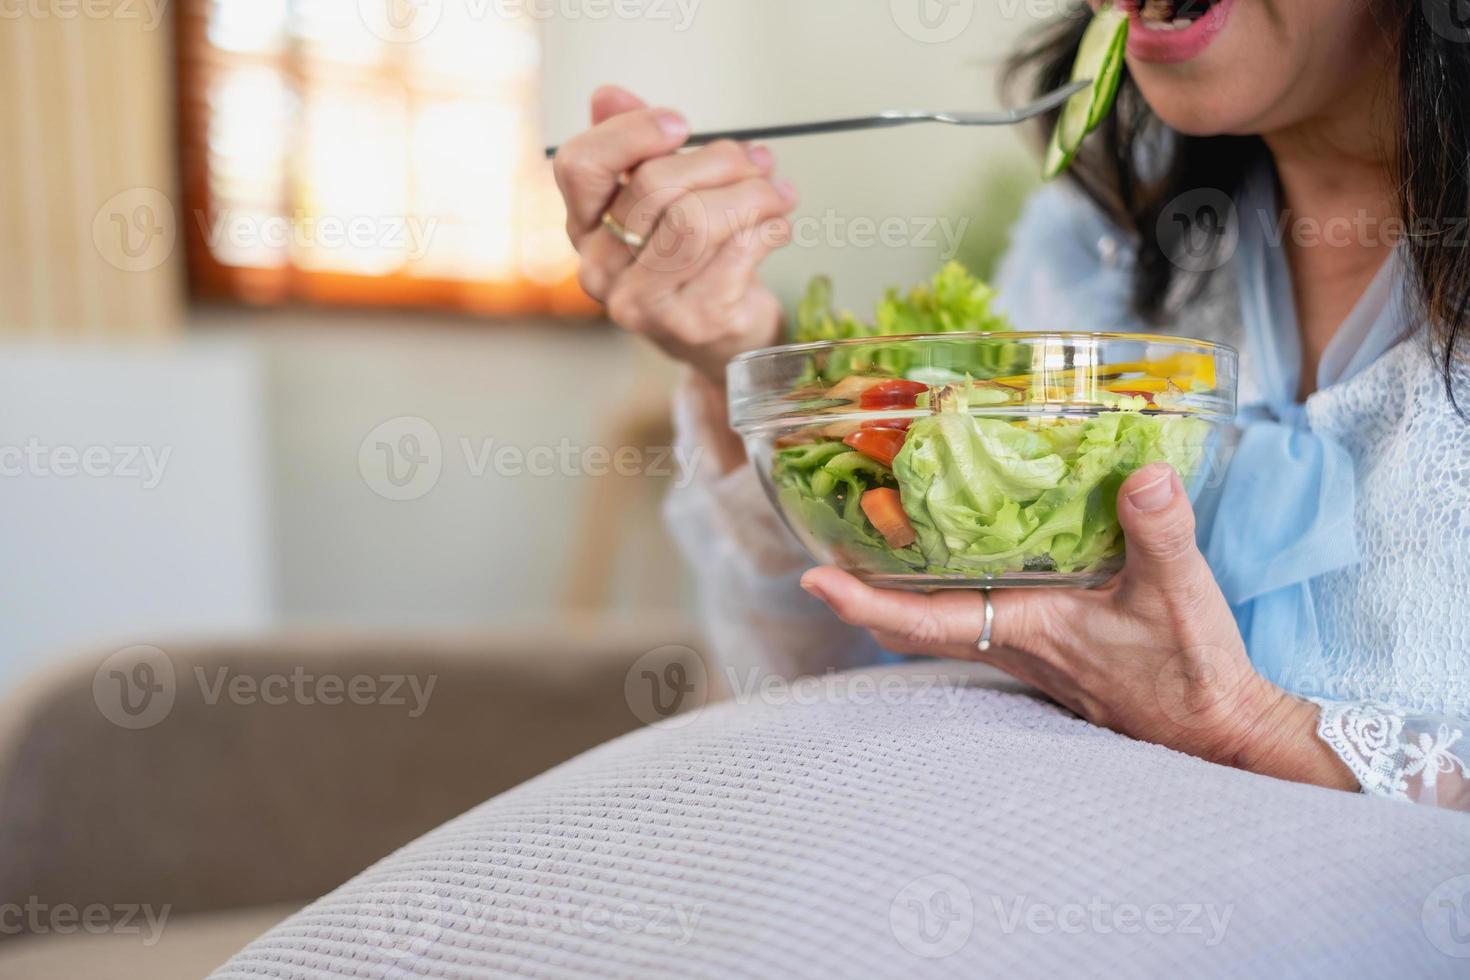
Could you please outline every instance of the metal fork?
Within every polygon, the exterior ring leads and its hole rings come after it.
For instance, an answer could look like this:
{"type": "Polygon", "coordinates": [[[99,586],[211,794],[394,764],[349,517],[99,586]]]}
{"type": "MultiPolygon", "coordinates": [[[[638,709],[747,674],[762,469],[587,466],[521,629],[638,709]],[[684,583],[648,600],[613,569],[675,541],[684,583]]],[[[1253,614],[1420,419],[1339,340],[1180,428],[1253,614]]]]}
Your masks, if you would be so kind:
{"type": "MultiPolygon", "coordinates": [[[[720,140],[763,140],[850,131],[890,128],[928,122],[964,126],[989,126],[1012,125],[1038,116],[1060,105],[1072,96],[1089,88],[1094,83],[1090,79],[1073,82],[1026,105],[1010,110],[982,112],[887,111],[871,116],[692,134],[683,146],[696,147],[720,140]]],[[[546,147],[546,158],[554,157],[559,147],[546,147]]]]}

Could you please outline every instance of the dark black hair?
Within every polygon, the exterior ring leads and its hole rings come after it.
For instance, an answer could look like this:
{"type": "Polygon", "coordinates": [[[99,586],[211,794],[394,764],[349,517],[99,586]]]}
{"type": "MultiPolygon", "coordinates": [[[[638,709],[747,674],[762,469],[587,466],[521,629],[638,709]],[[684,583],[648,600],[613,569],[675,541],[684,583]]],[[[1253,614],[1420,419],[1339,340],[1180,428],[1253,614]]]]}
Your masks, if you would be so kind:
{"type": "MultiPolygon", "coordinates": [[[[1456,360],[1464,357],[1464,325],[1470,303],[1470,246],[1464,231],[1470,208],[1470,19],[1458,12],[1461,0],[1389,0],[1375,5],[1377,18],[1397,50],[1397,143],[1392,149],[1392,177],[1410,262],[1417,311],[1430,325],[1448,396],[1462,414],[1455,392],[1456,360]],[[1421,228],[1459,230],[1451,233],[1412,233],[1421,228]]],[[[1193,191],[1235,192],[1267,148],[1257,136],[1188,136],[1172,131],[1154,115],[1125,67],[1115,109],[1083,146],[1068,175],[1138,246],[1132,293],[1133,308],[1145,321],[1158,323],[1167,317],[1169,299],[1197,294],[1209,273],[1184,272],[1172,258],[1178,245],[1170,236],[1189,233],[1174,222],[1160,220],[1172,202],[1193,191]],[[1151,161],[1147,174],[1140,169],[1144,158],[1151,161]]],[[[1008,61],[1007,85],[1028,80],[1038,95],[1066,84],[1089,18],[1084,2],[1041,29],[1008,61]]],[[[1060,111],[1041,119],[1049,136],[1060,111]]]]}

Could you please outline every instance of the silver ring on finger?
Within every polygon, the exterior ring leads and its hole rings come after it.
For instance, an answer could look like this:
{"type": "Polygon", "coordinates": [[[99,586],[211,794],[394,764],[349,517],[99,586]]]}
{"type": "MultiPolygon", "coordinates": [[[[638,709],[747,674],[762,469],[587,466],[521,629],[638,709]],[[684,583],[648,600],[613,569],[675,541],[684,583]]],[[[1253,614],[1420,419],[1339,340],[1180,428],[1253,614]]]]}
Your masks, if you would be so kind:
{"type": "Polygon", "coordinates": [[[982,592],[984,604],[984,618],[982,631],[975,644],[976,648],[983,653],[987,652],[991,649],[995,614],[993,603],[988,589],[982,592]]]}
{"type": "Polygon", "coordinates": [[[646,239],[642,236],[629,230],[618,221],[609,210],[602,215],[601,223],[613,236],[631,249],[636,253],[641,251],[646,245],[646,239]]]}

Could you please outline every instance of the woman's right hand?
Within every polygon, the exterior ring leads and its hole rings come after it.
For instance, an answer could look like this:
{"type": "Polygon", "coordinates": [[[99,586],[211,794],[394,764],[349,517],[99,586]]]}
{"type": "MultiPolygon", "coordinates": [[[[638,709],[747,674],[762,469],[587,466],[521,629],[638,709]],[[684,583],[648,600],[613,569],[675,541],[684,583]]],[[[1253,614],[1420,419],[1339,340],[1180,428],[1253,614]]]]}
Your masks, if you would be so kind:
{"type": "Polygon", "coordinates": [[[646,336],[679,361],[688,363],[717,389],[723,388],[725,363],[740,352],[777,343],[781,328],[780,304],[758,279],[758,265],[771,251],[791,240],[788,216],[797,201],[791,184],[773,179],[774,159],[766,147],[726,141],[676,155],[690,133],[687,121],[673,110],[648,108],[639,98],[618,87],[603,87],[592,99],[593,128],[569,140],[556,155],[554,171],[568,211],[567,231],[581,259],[580,283],[589,295],[606,305],[611,319],[625,329],[646,336]],[[603,215],[607,214],[647,244],[636,252],[603,225],[603,215]]]}

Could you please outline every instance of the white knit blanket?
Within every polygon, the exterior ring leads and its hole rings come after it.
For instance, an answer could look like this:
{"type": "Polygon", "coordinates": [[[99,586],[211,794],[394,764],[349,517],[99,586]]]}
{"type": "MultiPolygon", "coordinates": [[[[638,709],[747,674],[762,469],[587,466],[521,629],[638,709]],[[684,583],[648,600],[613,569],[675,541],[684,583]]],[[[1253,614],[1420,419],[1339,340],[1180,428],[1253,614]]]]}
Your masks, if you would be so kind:
{"type": "Polygon", "coordinates": [[[916,664],[844,676],[844,684],[768,695],[766,703],[726,704],[607,744],[463,815],[390,856],[251,944],[214,975],[219,978],[562,977],[1261,977],[1470,976],[1470,818],[1459,814],[1271,780],[1224,768],[1097,729],[1041,702],[959,671],[936,679],[931,667],[916,664]]]}

